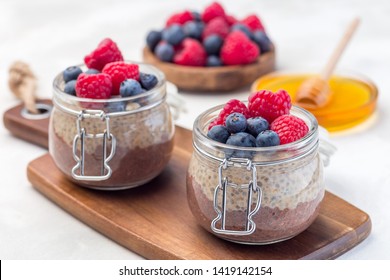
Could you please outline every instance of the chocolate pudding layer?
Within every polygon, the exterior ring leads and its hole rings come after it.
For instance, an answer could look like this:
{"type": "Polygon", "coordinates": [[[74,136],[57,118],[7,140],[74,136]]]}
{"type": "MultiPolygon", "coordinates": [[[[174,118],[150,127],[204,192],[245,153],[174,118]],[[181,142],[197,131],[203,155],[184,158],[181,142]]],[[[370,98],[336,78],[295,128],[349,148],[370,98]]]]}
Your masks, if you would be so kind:
{"type": "MultiPolygon", "coordinates": [[[[317,152],[312,152],[300,158],[271,165],[256,166],[257,174],[257,183],[262,191],[262,195],[260,209],[252,218],[256,226],[255,232],[247,235],[232,235],[215,233],[211,228],[211,223],[217,216],[214,206],[214,195],[215,189],[218,185],[218,170],[220,162],[206,157],[196,152],[192,156],[187,176],[187,191],[189,206],[200,225],[210,232],[224,239],[241,243],[258,244],[268,244],[291,238],[305,230],[317,217],[324,194],[322,162],[317,152]]],[[[248,189],[240,189],[228,186],[226,198],[226,230],[245,231],[248,189]]],[[[236,184],[248,184],[253,174],[242,167],[229,167],[223,171],[223,177],[236,184]]],[[[219,191],[217,198],[218,209],[222,209],[222,191],[219,191]]],[[[251,203],[251,209],[254,209],[259,192],[254,192],[251,203]]],[[[220,229],[221,225],[220,220],[215,226],[220,229]]]]}
{"type": "MultiPolygon", "coordinates": [[[[73,156],[73,139],[78,134],[76,122],[78,117],[56,108],[52,113],[49,150],[56,164],[66,176],[78,184],[83,186],[100,189],[123,189],[141,185],[153,179],[164,169],[170,159],[173,147],[174,128],[167,103],[162,103],[151,108],[118,116],[109,116],[110,133],[116,138],[116,152],[108,164],[112,171],[110,178],[100,181],[77,180],[72,177],[71,170],[77,163],[73,156]]],[[[90,138],[85,140],[84,148],[85,152],[85,176],[102,176],[103,159],[103,138],[90,138]]],[[[95,118],[86,118],[80,122],[80,126],[85,129],[87,134],[102,134],[106,129],[106,122],[95,118]]],[[[112,141],[107,140],[107,155],[110,154],[112,141]]],[[[80,142],[77,146],[77,156],[80,157],[80,142]]]]}

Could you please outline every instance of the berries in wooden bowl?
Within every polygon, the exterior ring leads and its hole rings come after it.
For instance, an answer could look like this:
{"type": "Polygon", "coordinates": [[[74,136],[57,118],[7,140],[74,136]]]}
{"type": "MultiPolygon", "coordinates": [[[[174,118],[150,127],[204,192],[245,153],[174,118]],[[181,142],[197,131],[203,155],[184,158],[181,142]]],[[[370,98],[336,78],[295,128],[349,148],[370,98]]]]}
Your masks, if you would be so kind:
{"type": "Polygon", "coordinates": [[[146,46],[143,52],[143,57],[146,62],[154,65],[164,72],[168,80],[174,83],[183,90],[196,91],[230,91],[252,83],[258,77],[273,70],[275,65],[275,53],[274,46],[269,38],[259,17],[253,14],[239,20],[227,13],[219,3],[215,2],[205,8],[201,13],[187,10],[171,15],[162,29],[150,31],[146,37],[146,46]]]}

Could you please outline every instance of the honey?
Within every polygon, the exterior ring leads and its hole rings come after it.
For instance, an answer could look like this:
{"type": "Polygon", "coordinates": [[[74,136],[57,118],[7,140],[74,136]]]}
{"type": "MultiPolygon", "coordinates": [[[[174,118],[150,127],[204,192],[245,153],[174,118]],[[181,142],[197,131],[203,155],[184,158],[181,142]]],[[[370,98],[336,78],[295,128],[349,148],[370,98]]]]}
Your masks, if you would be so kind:
{"type": "MultiPolygon", "coordinates": [[[[319,124],[324,127],[329,131],[338,131],[353,127],[365,121],[375,110],[378,93],[376,86],[367,79],[357,75],[353,75],[335,74],[330,78],[329,83],[330,89],[332,93],[331,99],[328,104],[321,108],[308,110],[317,118],[319,124]]],[[[253,83],[252,87],[252,91],[256,91],[262,89],[270,90],[275,92],[280,89],[284,89],[290,94],[293,105],[295,102],[295,95],[301,83],[315,74],[308,74],[278,73],[276,72],[262,77],[253,83]]]]}

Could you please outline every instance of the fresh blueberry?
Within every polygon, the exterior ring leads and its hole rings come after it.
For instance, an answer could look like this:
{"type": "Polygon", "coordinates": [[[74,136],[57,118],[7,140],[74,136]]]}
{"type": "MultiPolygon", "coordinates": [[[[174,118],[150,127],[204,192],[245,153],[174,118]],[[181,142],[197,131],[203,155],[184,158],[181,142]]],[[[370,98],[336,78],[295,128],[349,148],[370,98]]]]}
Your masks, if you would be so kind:
{"type": "Polygon", "coordinates": [[[231,31],[235,31],[237,30],[241,31],[246,35],[247,35],[248,38],[252,40],[254,36],[254,35],[250,29],[245,25],[241,23],[236,23],[232,25],[231,30],[231,31]]]}
{"type": "Polygon", "coordinates": [[[204,25],[200,22],[190,21],[186,23],[185,23],[183,27],[183,29],[186,35],[189,37],[196,39],[200,39],[202,35],[204,25]]]}
{"type": "Polygon", "coordinates": [[[155,53],[156,55],[161,61],[170,62],[172,61],[174,54],[174,50],[173,46],[165,42],[158,44],[155,49],[155,53]]]}
{"type": "Polygon", "coordinates": [[[151,74],[144,73],[140,72],[140,82],[143,88],[147,90],[149,90],[153,88],[158,82],[157,78],[155,75],[151,74]]]}
{"type": "Polygon", "coordinates": [[[141,84],[137,81],[133,79],[127,79],[121,83],[120,88],[120,94],[122,97],[126,97],[133,96],[143,93],[144,91],[141,86],[141,84]]]}
{"type": "MultiPolygon", "coordinates": [[[[240,133],[233,134],[227,139],[226,144],[235,146],[240,147],[256,147],[256,140],[252,135],[245,132],[238,132],[240,133]]],[[[229,157],[246,158],[250,158],[254,155],[252,151],[235,150],[231,149],[227,149],[226,151],[225,149],[225,154],[229,159],[229,157]]]]}
{"type": "Polygon", "coordinates": [[[204,39],[203,44],[204,47],[208,55],[218,55],[220,51],[221,47],[223,43],[223,39],[218,35],[213,34],[204,39]]]}
{"type": "Polygon", "coordinates": [[[186,35],[184,32],[183,28],[179,25],[177,24],[173,24],[162,31],[162,39],[166,41],[172,45],[174,45],[174,46],[179,44],[185,39],[186,35]]]}
{"type": "Polygon", "coordinates": [[[269,124],[267,120],[261,117],[253,117],[255,118],[251,118],[247,119],[247,131],[255,137],[261,132],[268,129],[269,128],[269,124]]]}
{"type": "Polygon", "coordinates": [[[229,138],[230,134],[225,126],[219,125],[215,125],[208,131],[207,136],[211,139],[221,143],[226,143],[227,139],[229,138]]]}
{"type": "Polygon", "coordinates": [[[258,30],[254,32],[254,36],[253,41],[257,44],[260,49],[261,53],[265,53],[271,50],[271,41],[267,35],[266,34],[266,33],[260,30],[258,30]]]}
{"type": "Polygon", "coordinates": [[[81,68],[76,66],[71,66],[67,68],[63,71],[63,78],[65,82],[66,83],[72,80],[76,80],[77,78],[82,72],[81,68]]]}
{"type": "Polygon", "coordinates": [[[127,102],[125,101],[118,101],[116,102],[107,102],[105,106],[107,112],[117,112],[124,111],[126,110],[127,102]]]}
{"type": "Polygon", "coordinates": [[[147,46],[148,46],[150,50],[154,51],[155,48],[160,41],[161,41],[162,37],[162,33],[161,31],[157,31],[153,30],[148,33],[146,39],[147,46]]]}
{"type": "Polygon", "coordinates": [[[87,70],[86,69],[85,74],[96,74],[100,73],[100,71],[96,69],[91,68],[87,70]]]}
{"type": "Polygon", "coordinates": [[[231,113],[226,119],[225,123],[227,128],[230,133],[234,133],[243,132],[246,130],[247,126],[247,122],[246,118],[243,114],[239,113],[231,113]]]}
{"type": "Polygon", "coordinates": [[[76,95],[75,84],[76,86],[76,80],[71,80],[66,83],[64,88],[64,92],[71,95],[76,95]]]}
{"type": "Polygon", "coordinates": [[[206,66],[211,67],[215,67],[222,66],[222,62],[218,56],[214,55],[211,55],[207,57],[206,66]]]}
{"type": "Polygon", "coordinates": [[[259,134],[256,138],[256,146],[259,147],[263,147],[276,146],[280,144],[280,140],[278,134],[275,132],[271,130],[266,130],[259,133],[259,134]]]}
{"type": "Polygon", "coordinates": [[[191,12],[193,17],[195,21],[200,22],[202,21],[201,14],[197,11],[193,11],[191,12]]]}
{"type": "Polygon", "coordinates": [[[226,144],[227,144],[240,147],[256,147],[255,142],[256,142],[254,137],[250,134],[245,132],[238,132],[238,133],[230,135],[226,142],[226,144]]]}

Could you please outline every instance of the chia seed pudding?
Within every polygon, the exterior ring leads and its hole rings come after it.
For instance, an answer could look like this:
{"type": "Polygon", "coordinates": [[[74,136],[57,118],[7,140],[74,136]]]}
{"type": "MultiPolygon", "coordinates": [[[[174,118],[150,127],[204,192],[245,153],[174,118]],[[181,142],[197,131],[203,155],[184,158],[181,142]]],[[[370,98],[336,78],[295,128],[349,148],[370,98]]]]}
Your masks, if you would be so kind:
{"type": "MultiPolygon", "coordinates": [[[[54,108],[52,112],[49,131],[49,151],[55,163],[65,176],[79,185],[91,188],[109,190],[124,189],[138,186],[144,184],[160,174],[167,164],[172,154],[173,146],[174,127],[169,108],[165,100],[166,95],[165,80],[163,74],[153,67],[140,64],[140,68],[146,73],[152,73],[158,77],[159,81],[154,88],[140,95],[133,97],[105,99],[98,100],[71,96],[63,92],[64,82],[61,76],[57,76],[54,82],[54,108]],[[96,117],[85,117],[80,120],[79,125],[88,135],[98,135],[107,131],[107,122],[109,126],[109,133],[116,138],[115,152],[107,164],[112,171],[108,179],[99,180],[77,179],[72,172],[77,163],[73,153],[75,149],[77,157],[81,157],[81,139],[76,143],[74,149],[74,139],[79,133],[77,121],[81,112],[88,112],[92,114],[103,114],[109,117],[108,121],[102,120],[96,117]]],[[[83,147],[84,151],[84,176],[96,176],[107,172],[102,170],[104,160],[103,149],[103,139],[96,137],[85,138],[83,147]]],[[[106,142],[106,157],[110,154],[114,144],[113,139],[108,138],[106,142]]]]}
{"type": "Polygon", "coordinates": [[[261,148],[242,148],[219,143],[206,137],[208,124],[214,119],[216,110],[221,109],[217,107],[209,110],[199,116],[194,125],[193,143],[195,148],[189,166],[187,174],[187,195],[190,209],[200,225],[208,231],[223,239],[240,243],[253,244],[267,244],[277,242],[291,238],[308,228],[317,216],[324,196],[323,171],[322,161],[318,152],[318,136],[316,120],[307,111],[294,107],[290,113],[304,119],[310,129],[308,134],[303,138],[293,143],[278,146],[261,148]],[[248,187],[236,187],[247,184],[252,180],[253,173],[241,165],[242,160],[225,158],[225,155],[233,154],[231,150],[247,151],[247,157],[257,172],[255,180],[261,191],[254,191],[250,203],[248,203],[248,187]],[[220,184],[218,170],[224,160],[233,163],[226,168],[222,168],[221,179],[226,178],[228,182],[236,185],[226,187],[226,201],[223,209],[222,191],[215,191],[220,184]],[[252,233],[242,233],[246,231],[248,205],[251,212],[255,208],[258,197],[260,201],[259,210],[251,217],[256,227],[252,233]],[[225,211],[225,225],[223,230],[215,208],[214,203],[221,212],[225,211]],[[215,226],[217,230],[210,225],[216,219],[215,226]]]}

